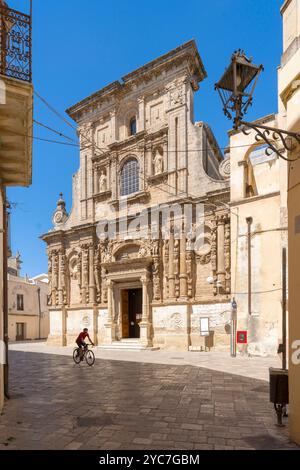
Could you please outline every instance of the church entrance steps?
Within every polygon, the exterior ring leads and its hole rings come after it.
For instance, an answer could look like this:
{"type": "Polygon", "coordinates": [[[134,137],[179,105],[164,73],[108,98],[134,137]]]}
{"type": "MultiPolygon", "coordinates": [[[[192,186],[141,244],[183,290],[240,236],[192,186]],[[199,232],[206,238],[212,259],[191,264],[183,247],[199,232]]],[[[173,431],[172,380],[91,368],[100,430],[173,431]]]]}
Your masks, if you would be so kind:
{"type": "Polygon", "coordinates": [[[104,345],[99,346],[98,349],[103,350],[118,350],[137,351],[155,351],[160,349],[157,347],[147,347],[142,345],[139,341],[140,340],[130,339],[122,339],[124,340],[112,342],[112,344],[104,345]]]}

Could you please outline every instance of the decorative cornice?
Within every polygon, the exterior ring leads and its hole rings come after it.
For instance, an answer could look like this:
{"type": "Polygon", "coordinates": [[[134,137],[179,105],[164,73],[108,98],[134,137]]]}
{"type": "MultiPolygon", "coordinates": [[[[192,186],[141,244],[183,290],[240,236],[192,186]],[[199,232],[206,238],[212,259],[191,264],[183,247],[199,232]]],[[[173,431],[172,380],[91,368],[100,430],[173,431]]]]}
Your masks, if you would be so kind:
{"type": "Polygon", "coordinates": [[[131,89],[133,85],[138,83],[140,80],[149,81],[153,74],[160,75],[162,71],[174,66],[178,63],[188,62],[190,71],[193,76],[194,81],[200,82],[206,78],[207,74],[197,48],[196,42],[192,40],[184,44],[126,75],[119,81],[115,81],[66,110],[67,114],[77,122],[79,113],[83,112],[94,104],[98,103],[106,99],[116,98],[126,90],[131,89]]]}

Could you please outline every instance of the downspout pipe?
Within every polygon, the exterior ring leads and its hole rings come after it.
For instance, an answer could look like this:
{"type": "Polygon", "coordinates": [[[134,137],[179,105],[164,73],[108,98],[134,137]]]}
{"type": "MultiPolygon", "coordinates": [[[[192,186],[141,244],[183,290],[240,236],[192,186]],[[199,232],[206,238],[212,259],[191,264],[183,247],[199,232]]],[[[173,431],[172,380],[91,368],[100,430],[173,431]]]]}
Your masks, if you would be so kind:
{"type": "Polygon", "coordinates": [[[247,235],[248,255],[248,315],[251,316],[252,312],[252,263],[251,236],[251,229],[253,221],[253,217],[248,217],[247,219],[246,217],[247,227],[247,235]]]}
{"type": "Polygon", "coordinates": [[[3,331],[5,350],[4,378],[4,394],[7,399],[10,399],[9,392],[9,372],[8,343],[9,339],[8,334],[8,282],[7,278],[8,274],[7,264],[8,252],[8,221],[7,210],[9,206],[6,199],[6,190],[7,189],[3,188],[3,331]]]}

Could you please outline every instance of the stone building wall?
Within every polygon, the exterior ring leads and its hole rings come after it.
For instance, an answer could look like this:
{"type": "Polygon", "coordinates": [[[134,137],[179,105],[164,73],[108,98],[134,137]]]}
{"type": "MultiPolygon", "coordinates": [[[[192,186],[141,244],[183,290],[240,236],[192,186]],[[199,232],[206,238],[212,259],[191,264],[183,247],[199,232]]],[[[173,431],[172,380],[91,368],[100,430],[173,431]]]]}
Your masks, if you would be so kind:
{"type": "Polygon", "coordinates": [[[221,315],[219,321],[212,320],[212,325],[218,324],[221,345],[229,344],[229,338],[222,321],[223,304],[230,302],[230,217],[226,203],[229,199],[228,182],[219,174],[219,166],[223,159],[212,132],[205,123],[194,123],[193,108],[194,95],[206,74],[195,43],[191,41],[126,76],[69,109],[69,114],[78,124],[80,140],[80,168],[73,180],[73,208],[68,216],[62,197],[58,202],[53,219],[54,229],[43,237],[48,246],[50,290],[50,341],[64,344],[73,342],[83,324],[88,325],[100,345],[123,339],[122,292],[127,289],[141,288],[143,297],[139,339],[143,345],[187,349],[192,346],[201,347],[197,336],[195,323],[191,326],[193,306],[201,303],[203,315],[207,304],[207,316],[221,315]],[[124,172],[127,162],[133,162],[137,169],[136,188],[123,196],[124,172]],[[189,225],[183,216],[188,207],[192,216],[189,225]],[[107,239],[102,232],[107,223],[110,231],[107,239]],[[184,227],[183,233],[178,235],[179,228],[184,227]]]}
{"type": "MultiPolygon", "coordinates": [[[[232,242],[231,261],[232,284],[231,288],[232,294],[237,303],[238,330],[248,331],[248,345],[238,345],[240,352],[253,355],[270,356],[275,356],[282,338],[282,249],[287,246],[287,228],[285,191],[287,187],[283,183],[282,174],[286,174],[286,162],[280,159],[276,154],[266,155],[266,146],[259,143],[255,140],[255,131],[245,135],[241,132],[230,132],[231,198],[231,238],[232,242]],[[248,267],[248,221],[250,217],[251,273],[248,267]],[[250,304],[248,281],[251,277],[250,304]]],[[[261,119],[258,123],[273,127],[278,127],[276,115],[271,115],[261,119]]]]}

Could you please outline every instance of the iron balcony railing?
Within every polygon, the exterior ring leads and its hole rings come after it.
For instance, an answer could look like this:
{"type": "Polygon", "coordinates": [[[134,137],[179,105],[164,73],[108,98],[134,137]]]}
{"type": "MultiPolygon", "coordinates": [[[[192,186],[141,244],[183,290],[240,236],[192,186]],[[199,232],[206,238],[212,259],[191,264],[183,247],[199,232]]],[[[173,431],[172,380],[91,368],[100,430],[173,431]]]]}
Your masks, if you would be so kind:
{"type": "Polygon", "coordinates": [[[0,1],[0,75],[10,77],[24,81],[31,82],[32,78],[32,14],[25,14],[10,8],[2,1],[0,1]]]}

